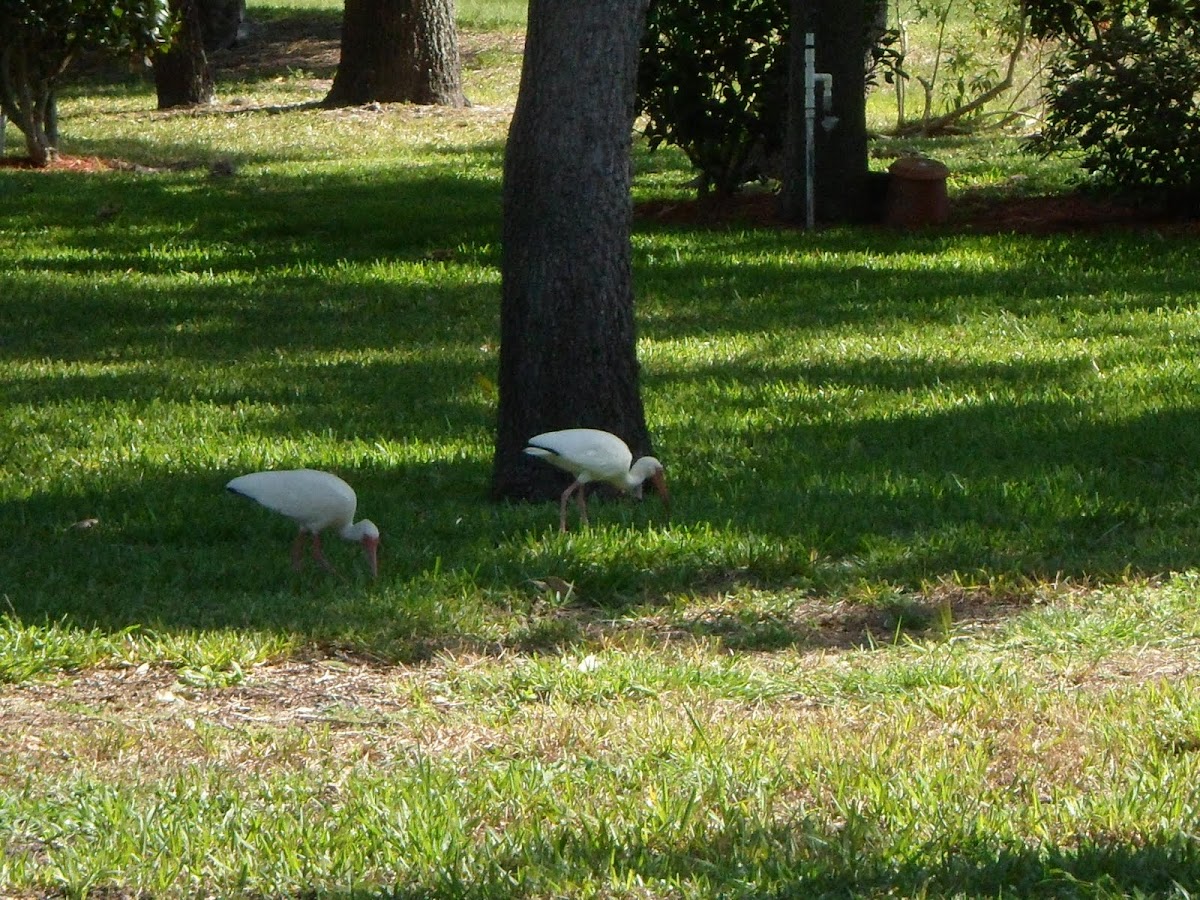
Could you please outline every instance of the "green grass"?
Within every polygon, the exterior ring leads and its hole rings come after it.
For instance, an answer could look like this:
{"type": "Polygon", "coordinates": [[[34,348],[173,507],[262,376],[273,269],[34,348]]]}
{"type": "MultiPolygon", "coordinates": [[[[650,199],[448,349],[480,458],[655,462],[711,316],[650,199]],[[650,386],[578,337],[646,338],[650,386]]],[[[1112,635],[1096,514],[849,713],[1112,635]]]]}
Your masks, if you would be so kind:
{"type": "MultiPolygon", "coordinates": [[[[455,10],[460,27],[472,29],[502,30],[524,28],[528,3],[523,0],[455,0],[455,10]]],[[[248,4],[248,16],[251,20],[269,10],[332,12],[340,16],[342,4],[334,0],[251,0],[248,4]]]]}
{"type": "MultiPolygon", "coordinates": [[[[0,173],[0,789],[0,893],[6,896],[441,897],[1194,896],[1200,885],[1195,825],[1200,809],[1200,583],[1195,576],[1198,300],[1194,232],[1117,228],[1037,236],[944,230],[695,228],[639,222],[633,237],[644,401],[675,500],[669,523],[655,504],[594,501],[592,529],[558,535],[556,507],[487,501],[498,348],[500,169],[519,50],[500,24],[469,43],[468,90],[487,100],[466,111],[311,109],[326,85],[317,63],[281,56],[264,69],[228,68],[220,106],[204,114],[157,114],[144,82],[99,83],[62,98],[67,152],[125,159],[154,171],[0,173]],[[289,524],[222,491],[235,473],[302,464],[340,472],[383,531],[380,580],[368,582],[353,548],[329,542],[344,580],[288,568],[289,524]],[[234,161],[234,176],[208,174],[218,159],[234,161]]],[[[1011,141],[959,139],[918,146],[951,163],[955,202],[1063,188],[1070,168],[1021,156],[1011,141]]],[[[637,198],[683,197],[688,174],[678,155],[636,151],[637,198]]],[[[875,163],[914,145],[878,142],[875,163]]]]}

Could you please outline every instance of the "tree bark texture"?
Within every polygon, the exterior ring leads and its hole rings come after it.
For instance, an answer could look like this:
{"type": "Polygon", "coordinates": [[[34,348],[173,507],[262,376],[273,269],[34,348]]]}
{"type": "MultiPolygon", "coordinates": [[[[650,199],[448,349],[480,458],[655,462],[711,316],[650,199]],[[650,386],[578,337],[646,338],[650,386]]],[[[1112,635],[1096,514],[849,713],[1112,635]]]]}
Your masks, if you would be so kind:
{"type": "Polygon", "coordinates": [[[340,61],[333,83],[325,101],[327,106],[349,106],[375,102],[399,102],[457,107],[465,105],[461,80],[461,66],[453,0],[345,0],[340,61]]]}
{"type": "Polygon", "coordinates": [[[804,35],[807,30],[815,34],[815,71],[832,75],[832,113],[838,123],[828,131],[820,124],[825,114],[818,108],[815,130],[815,173],[813,190],[816,220],[831,223],[861,222],[869,219],[873,208],[868,185],[868,145],[866,115],[866,58],[868,35],[875,18],[876,7],[872,0],[793,0],[789,39],[791,47],[790,60],[787,167],[785,206],[790,219],[803,220],[803,131],[805,115],[802,72],[804,35]]]}
{"type": "Polygon", "coordinates": [[[170,0],[170,9],[179,26],[171,44],[152,58],[158,108],[162,109],[209,104],[215,100],[215,89],[211,71],[204,48],[199,0],[170,0]]]}
{"type": "Polygon", "coordinates": [[[521,452],[528,438],[540,432],[572,427],[594,427],[615,433],[629,444],[635,457],[651,451],[639,389],[630,238],[632,212],[630,160],[638,47],[645,18],[647,0],[531,0],[521,83],[506,147],[503,196],[502,296],[498,421],[492,483],[493,498],[542,499],[558,496],[566,483],[563,475],[521,452]]]}

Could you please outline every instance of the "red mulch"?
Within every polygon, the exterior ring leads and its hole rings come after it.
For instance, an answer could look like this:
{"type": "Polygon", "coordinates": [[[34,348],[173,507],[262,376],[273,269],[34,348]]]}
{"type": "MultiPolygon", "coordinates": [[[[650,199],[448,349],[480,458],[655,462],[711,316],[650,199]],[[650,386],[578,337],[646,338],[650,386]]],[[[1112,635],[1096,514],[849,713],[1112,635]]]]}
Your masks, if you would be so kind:
{"type": "Polygon", "coordinates": [[[46,167],[36,167],[28,157],[5,156],[0,158],[0,169],[15,169],[41,171],[101,172],[126,167],[121,164],[95,157],[81,157],[61,155],[50,161],[46,167]]]}
{"type": "Polygon", "coordinates": [[[949,227],[984,233],[1007,232],[1038,234],[1087,231],[1115,228],[1146,229],[1192,232],[1200,232],[1200,210],[1193,210],[1189,216],[1151,203],[1126,202],[1078,193],[1066,193],[1059,195],[977,199],[964,198],[952,212],[949,227]]]}
{"type": "MultiPolygon", "coordinates": [[[[1096,230],[1117,227],[1200,232],[1200,211],[1189,218],[1148,204],[1129,203],[1077,193],[1065,193],[1060,195],[1028,196],[965,195],[952,199],[950,218],[938,229],[957,232],[1042,234],[1096,230]]],[[[778,197],[772,192],[750,190],[728,197],[709,196],[695,199],[643,201],[635,206],[635,218],[640,221],[691,227],[794,227],[781,217],[778,197]]]]}

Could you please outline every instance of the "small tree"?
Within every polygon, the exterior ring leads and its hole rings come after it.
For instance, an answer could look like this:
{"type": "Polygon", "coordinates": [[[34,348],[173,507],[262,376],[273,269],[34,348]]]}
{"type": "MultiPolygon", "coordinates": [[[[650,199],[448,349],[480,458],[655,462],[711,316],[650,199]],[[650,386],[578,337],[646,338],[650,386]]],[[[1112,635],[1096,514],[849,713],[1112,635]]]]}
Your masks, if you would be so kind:
{"type": "Polygon", "coordinates": [[[0,111],[25,135],[29,156],[34,165],[46,166],[58,148],[54,114],[54,94],[73,60],[83,51],[102,49],[113,52],[149,52],[164,39],[168,16],[166,0],[5,0],[0,6],[0,111]]]}
{"type": "MultiPolygon", "coordinates": [[[[1005,97],[1019,97],[1037,76],[1022,84],[1017,81],[1018,65],[1029,56],[1028,18],[1023,0],[898,0],[894,3],[902,57],[907,49],[907,19],[930,25],[936,36],[931,47],[923,48],[926,64],[905,66],[902,78],[897,80],[897,134],[939,134],[958,131],[967,132],[980,128],[986,108],[1005,97]],[[906,100],[909,78],[920,86],[924,98],[920,117],[910,119],[906,100]]],[[[1021,114],[1010,110],[990,122],[1001,125],[1021,114]]]]}
{"type": "Polygon", "coordinates": [[[1047,112],[1044,130],[1030,142],[1030,148],[1043,154],[1080,152],[1081,167],[1108,188],[1169,190],[1174,198],[1190,203],[1200,198],[1200,0],[1030,0],[1032,26],[1037,34],[1060,37],[1063,45],[1052,62],[1047,85],[1047,112]]]}

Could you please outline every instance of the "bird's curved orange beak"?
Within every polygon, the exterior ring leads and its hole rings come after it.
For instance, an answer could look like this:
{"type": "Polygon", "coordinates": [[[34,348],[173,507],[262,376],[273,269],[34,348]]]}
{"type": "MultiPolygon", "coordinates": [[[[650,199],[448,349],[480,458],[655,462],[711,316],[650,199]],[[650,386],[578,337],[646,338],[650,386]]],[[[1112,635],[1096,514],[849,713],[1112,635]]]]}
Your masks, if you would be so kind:
{"type": "Polygon", "coordinates": [[[650,481],[655,491],[661,498],[667,518],[669,519],[670,513],[670,499],[665,480],[665,474],[660,470],[651,476],[650,481]]]}
{"type": "Polygon", "coordinates": [[[378,569],[378,564],[377,557],[379,538],[364,537],[361,543],[370,568],[372,578],[377,577],[378,569]]]}

